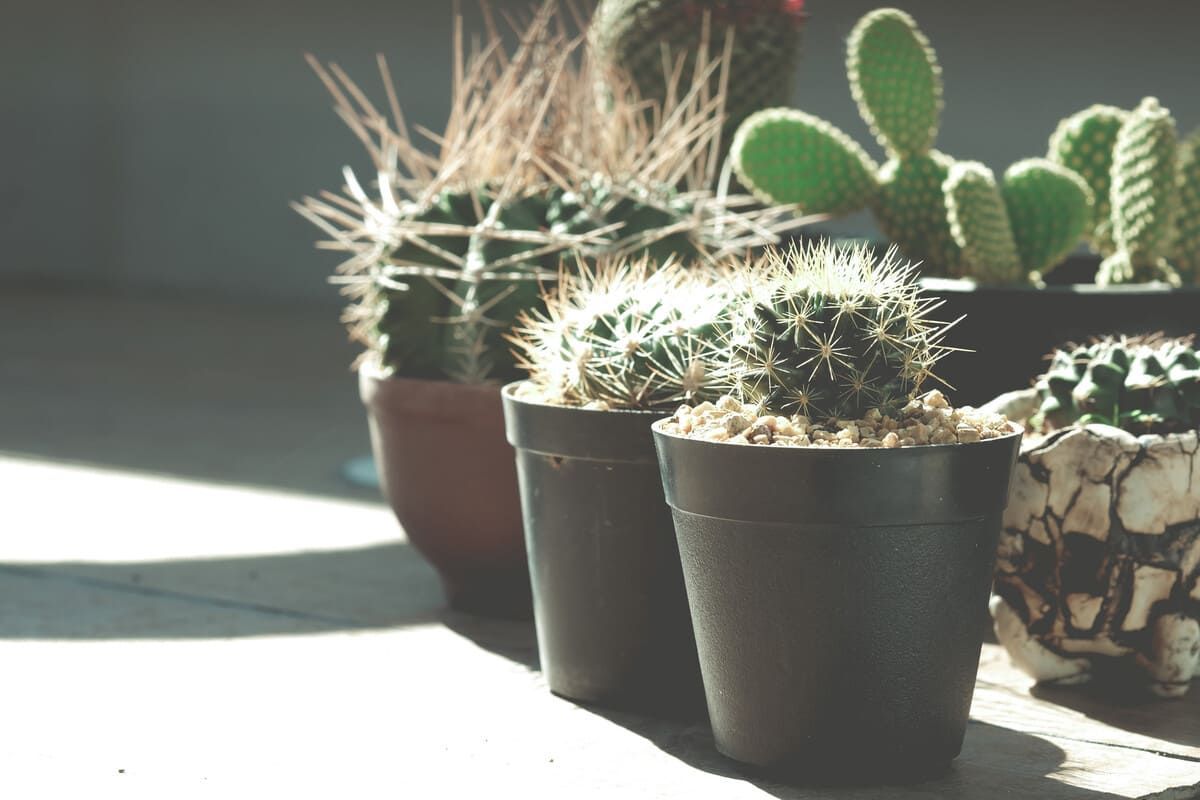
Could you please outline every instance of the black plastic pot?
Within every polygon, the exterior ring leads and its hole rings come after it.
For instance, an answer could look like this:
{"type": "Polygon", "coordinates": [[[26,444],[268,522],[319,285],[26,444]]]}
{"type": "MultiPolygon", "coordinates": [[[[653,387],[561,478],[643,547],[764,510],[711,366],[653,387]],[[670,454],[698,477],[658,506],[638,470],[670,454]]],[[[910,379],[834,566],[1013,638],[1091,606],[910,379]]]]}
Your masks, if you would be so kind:
{"type": "MultiPolygon", "coordinates": [[[[1136,335],[1161,331],[1172,336],[1200,333],[1200,287],[1173,288],[1157,285],[1126,285],[1103,288],[1092,284],[1054,285],[1043,288],[977,286],[971,281],[926,278],[921,282],[926,294],[944,301],[937,316],[949,320],[965,315],[949,339],[954,346],[970,349],[973,353],[951,353],[938,363],[938,374],[955,389],[952,396],[960,403],[982,404],[1001,393],[1026,386],[1046,368],[1045,356],[1053,349],[1069,341],[1082,342],[1095,335],[1112,334],[1136,335]]],[[[1060,270],[1074,265],[1069,261],[1060,270]]]]}
{"type": "Polygon", "coordinates": [[[650,427],[661,412],[603,411],[529,403],[514,396],[515,383],[503,391],[508,440],[515,446],[542,671],[552,692],[574,700],[617,708],[688,717],[702,716],[704,704],[697,657],[671,516],[664,499],[650,427]]]}
{"type": "Polygon", "coordinates": [[[986,608],[1001,517],[1021,434],[971,444],[884,449],[791,448],[713,443],[664,434],[659,423],[654,428],[667,500],[672,506],[710,715],[718,750],[739,761],[813,781],[918,780],[944,771],[961,749],[982,643],[981,611],[986,608]]]}

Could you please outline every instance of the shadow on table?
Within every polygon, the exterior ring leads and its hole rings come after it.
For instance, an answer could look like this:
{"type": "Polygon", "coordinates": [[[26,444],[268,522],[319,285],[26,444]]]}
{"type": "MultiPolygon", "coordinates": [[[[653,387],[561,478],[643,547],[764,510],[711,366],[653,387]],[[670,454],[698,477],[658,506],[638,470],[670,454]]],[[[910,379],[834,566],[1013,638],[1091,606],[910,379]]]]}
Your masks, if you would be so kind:
{"type": "Polygon", "coordinates": [[[532,620],[518,620],[496,619],[462,613],[447,609],[442,612],[440,619],[447,628],[469,640],[481,648],[532,670],[540,669],[535,629],[532,620]]]}
{"type": "Polygon", "coordinates": [[[1041,797],[1095,799],[1114,798],[1118,795],[1067,786],[1052,777],[1067,757],[1063,750],[1052,743],[1034,736],[1006,728],[972,720],[969,725],[963,751],[944,777],[909,786],[816,782],[810,784],[784,779],[741,765],[717,752],[709,726],[702,722],[686,724],[592,707],[588,710],[645,738],[662,750],[692,767],[723,777],[746,781],[769,795],[786,800],[812,800],[834,796],[851,800],[885,800],[889,798],[945,796],[984,797],[1041,797]]]}
{"type": "Polygon", "coordinates": [[[67,562],[28,564],[0,564],[0,639],[77,639],[218,638],[374,629],[438,622],[446,612],[440,586],[433,570],[408,543],[397,542],[353,549],[224,558],[121,563],[67,562]]]}
{"type": "Polygon", "coordinates": [[[1144,691],[1142,677],[1125,675],[1125,681],[1114,675],[1106,679],[1101,677],[1091,683],[1080,686],[1058,686],[1036,685],[1030,688],[1030,694],[1036,698],[1068,708],[1109,726],[1133,733],[1190,747],[1200,747],[1200,688],[1195,687],[1184,697],[1176,699],[1163,699],[1150,696],[1144,691]]]}

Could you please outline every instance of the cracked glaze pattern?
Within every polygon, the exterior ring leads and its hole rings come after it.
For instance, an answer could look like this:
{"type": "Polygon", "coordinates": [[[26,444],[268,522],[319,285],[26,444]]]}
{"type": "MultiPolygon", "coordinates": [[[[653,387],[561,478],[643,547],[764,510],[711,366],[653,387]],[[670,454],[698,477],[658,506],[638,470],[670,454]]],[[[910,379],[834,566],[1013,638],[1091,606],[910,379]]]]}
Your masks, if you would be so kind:
{"type": "Polygon", "coordinates": [[[998,637],[1016,664],[1039,681],[1080,684],[1090,679],[1098,657],[1132,658],[1158,696],[1184,695],[1200,661],[1200,447],[1196,433],[1136,436],[1111,426],[1090,425],[1068,428],[1025,442],[1014,474],[1000,542],[992,608],[998,637]]]}

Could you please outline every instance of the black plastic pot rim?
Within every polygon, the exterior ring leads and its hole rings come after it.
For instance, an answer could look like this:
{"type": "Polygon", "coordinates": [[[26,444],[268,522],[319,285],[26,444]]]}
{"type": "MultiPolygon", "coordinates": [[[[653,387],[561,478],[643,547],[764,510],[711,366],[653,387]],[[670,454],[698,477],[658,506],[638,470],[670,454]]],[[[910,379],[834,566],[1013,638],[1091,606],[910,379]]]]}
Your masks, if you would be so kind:
{"type": "Polygon", "coordinates": [[[515,393],[526,381],[518,381],[505,386],[502,391],[505,413],[507,438],[514,447],[548,456],[597,461],[652,463],[656,461],[651,424],[665,417],[670,413],[662,410],[596,409],[547,403],[520,397],[515,393]]]}
{"type": "Polygon", "coordinates": [[[1018,284],[997,285],[981,284],[970,278],[946,278],[926,277],[920,279],[921,287],[929,291],[948,293],[982,293],[1024,295],[1033,294],[1047,294],[1101,296],[1152,296],[1196,294],[1200,298],[1200,287],[1194,286],[1175,287],[1163,282],[1101,286],[1095,283],[1053,284],[1041,287],[1018,284]]]}

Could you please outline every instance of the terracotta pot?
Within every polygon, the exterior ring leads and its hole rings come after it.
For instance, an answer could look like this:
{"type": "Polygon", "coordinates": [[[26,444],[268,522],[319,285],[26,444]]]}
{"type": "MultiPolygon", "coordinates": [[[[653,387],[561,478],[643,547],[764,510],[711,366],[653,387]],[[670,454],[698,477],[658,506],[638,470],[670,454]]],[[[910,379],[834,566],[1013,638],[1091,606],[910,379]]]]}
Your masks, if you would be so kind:
{"type": "Polygon", "coordinates": [[[1028,439],[1020,452],[1000,542],[992,608],[998,638],[1017,665],[1042,682],[1083,683],[1099,672],[1166,697],[1183,695],[1200,666],[1200,444],[1197,433],[1137,436],[1113,427],[1087,424],[1028,439]]]}
{"type": "Polygon", "coordinates": [[[809,780],[919,781],[945,771],[962,746],[985,629],[977,623],[986,605],[994,561],[994,549],[1020,433],[975,443],[884,449],[777,447],[717,443],[668,434],[659,422],[653,426],[667,502],[672,509],[716,748],[736,760],[809,780]]]}
{"type": "Polygon", "coordinates": [[[383,377],[366,365],[359,372],[360,395],[368,413],[373,451],[385,496],[413,546],[427,558],[440,574],[450,606],[456,609],[494,616],[528,618],[532,612],[518,488],[513,452],[506,440],[499,386],[464,385],[449,382],[383,377]]]}

